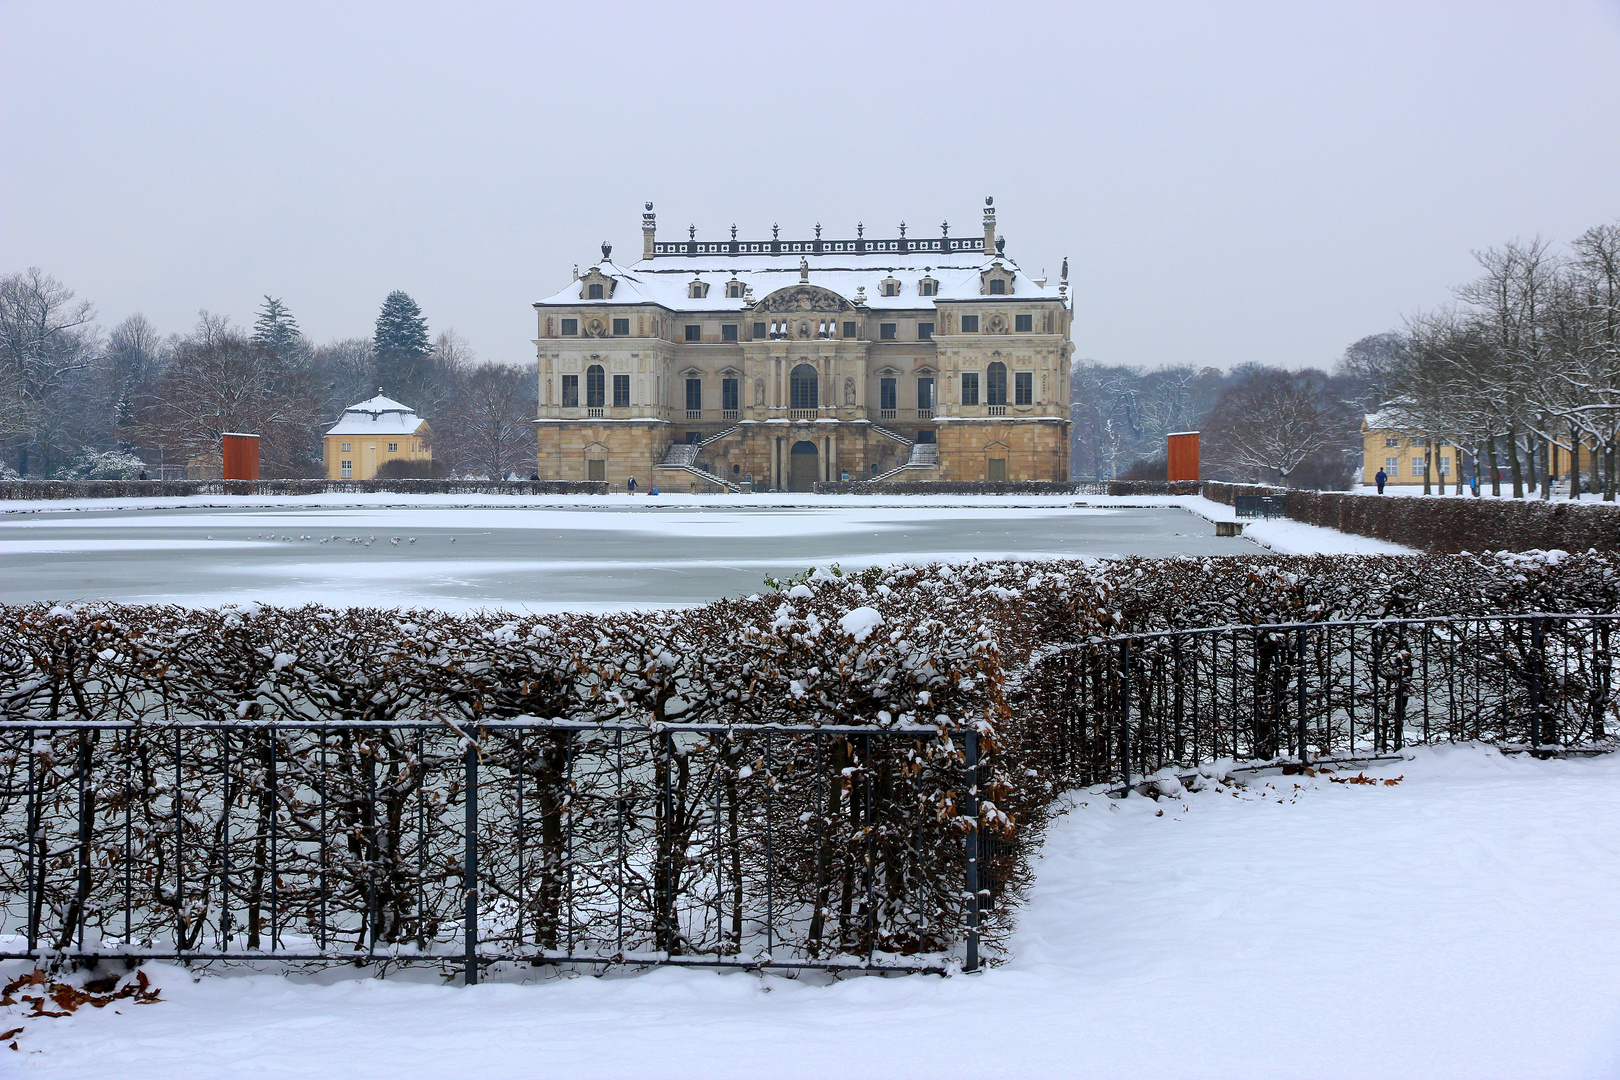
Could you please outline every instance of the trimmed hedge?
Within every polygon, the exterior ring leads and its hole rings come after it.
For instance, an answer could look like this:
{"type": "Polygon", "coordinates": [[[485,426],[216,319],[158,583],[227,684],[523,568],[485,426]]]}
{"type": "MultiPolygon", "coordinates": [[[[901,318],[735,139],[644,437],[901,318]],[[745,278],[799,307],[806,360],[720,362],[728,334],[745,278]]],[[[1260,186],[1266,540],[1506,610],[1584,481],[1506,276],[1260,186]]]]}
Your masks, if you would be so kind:
{"type": "Polygon", "coordinates": [[[1122,496],[1155,495],[1195,495],[1199,493],[1198,482],[1132,481],[1097,482],[1085,481],[1058,482],[1044,481],[850,481],[846,482],[819,482],[813,487],[816,494],[989,495],[1100,495],[1122,496]]]}
{"type": "Polygon", "coordinates": [[[1438,553],[1486,550],[1620,551],[1620,507],[1558,500],[1505,500],[1463,497],[1378,496],[1209,482],[1203,485],[1203,497],[1231,506],[1237,495],[1283,495],[1286,515],[1290,519],[1438,553]]]}
{"type": "Polygon", "coordinates": [[[527,495],[548,494],[608,494],[608,483],[600,481],[492,481],[407,479],[341,480],[299,479],[247,481],[125,481],[109,480],[85,481],[27,480],[0,481],[0,500],[40,500],[98,498],[165,497],[208,495],[294,495],[375,493],[468,495],[479,494],[527,495]]]}

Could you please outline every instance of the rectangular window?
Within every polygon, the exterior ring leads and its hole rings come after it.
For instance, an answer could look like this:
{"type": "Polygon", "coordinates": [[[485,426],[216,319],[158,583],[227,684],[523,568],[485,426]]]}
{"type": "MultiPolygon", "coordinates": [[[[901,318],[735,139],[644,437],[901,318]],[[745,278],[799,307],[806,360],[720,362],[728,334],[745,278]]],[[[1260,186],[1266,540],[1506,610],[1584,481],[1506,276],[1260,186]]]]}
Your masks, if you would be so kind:
{"type": "Polygon", "coordinates": [[[353,473],[352,464],[352,460],[341,460],[341,478],[352,478],[353,473]]]}
{"type": "Polygon", "coordinates": [[[593,481],[606,481],[606,462],[602,459],[592,459],[587,461],[587,479],[593,481]]]}
{"type": "Polygon", "coordinates": [[[934,329],[934,323],[930,322],[918,322],[918,340],[931,340],[934,329]]]}
{"type": "Polygon", "coordinates": [[[896,336],[897,324],[893,323],[880,323],[880,340],[895,340],[896,336]]]}
{"type": "Polygon", "coordinates": [[[577,408],[579,404],[579,376],[575,374],[564,374],[562,378],[562,406],[566,408],[577,408]]]}
{"type": "Polygon", "coordinates": [[[1441,455],[1438,460],[1439,472],[1442,476],[1449,475],[1451,468],[1451,456],[1441,455]]]}
{"type": "Polygon", "coordinates": [[[727,324],[722,326],[722,341],[731,342],[735,342],[739,340],[739,327],[734,324],[727,324]]]}
{"type": "Polygon", "coordinates": [[[961,404],[966,405],[977,405],[979,400],[979,376],[977,372],[962,372],[961,377],[961,385],[962,389],[961,404]]]}
{"type": "Polygon", "coordinates": [[[685,382],[685,390],[686,408],[689,412],[702,410],[702,383],[700,378],[688,378],[685,382]]]}
{"type": "Polygon", "coordinates": [[[1006,458],[990,458],[987,462],[987,479],[992,482],[1006,482],[1006,458]]]}
{"type": "Polygon", "coordinates": [[[686,324],[684,328],[684,340],[688,342],[697,342],[701,341],[701,325],[686,324]]]}
{"type": "Polygon", "coordinates": [[[739,378],[724,378],[722,384],[722,409],[731,412],[736,412],[739,408],[739,378]]]}
{"type": "Polygon", "coordinates": [[[1032,405],[1033,401],[1033,372],[1015,372],[1015,404],[1022,406],[1032,405]]]}
{"type": "Polygon", "coordinates": [[[604,299],[603,285],[600,283],[593,283],[588,286],[588,299],[604,299]]]}
{"type": "Polygon", "coordinates": [[[961,329],[963,333],[978,333],[979,329],[979,317],[976,315],[963,315],[961,319],[962,324],[961,329]]]}
{"type": "Polygon", "coordinates": [[[855,339],[858,335],[857,323],[852,321],[846,321],[843,325],[843,337],[847,339],[855,339]]]}
{"type": "Polygon", "coordinates": [[[1396,457],[1389,457],[1385,459],[1384,470],[1388,475],[1397,475],[1399,467],[1399,459],[1396,457]]]}
{"type": "Polygon", "coordinates": [[[1385,442],[1386,448],[1398,448],[1401,444],[1399,437],[1386,437],[1385,442]]]}
{"type": "Polygon", "coordinates": [[[627,336],[630,332],[630,322],[628,318],[614,318],[612,321],[612,333],[616,336],[627,336]]]}
{"type": "Polygon", "coordinates": [[[880,409],[892,411],[897,408],[897,379],[893,377],[885,377],[880,380],[880,409]]]}
{"type": "Polygon", "coordinates": [[[561,334],[564,336],[578,336],[578,320],[574,318],[565,318],[561,320],[561,334]]]}
{"type": "Polygon", "coordinates": [[[346,443],[342,443],[340,448],[342,453],[347,453],[351,452],[351,443],[344,442],[346,443]]]}
{"type": "Polygon", "coordinates": [[[1015,332],[1031,332],[1033,324],[1031,314],[1019,314],[1015,316],[1015,332]]]}
{"type": "Polygon", "coordinates": [[[398,452],[398,444],[394,442],[387,443],[387,448],[389,452],[398,452]]]}
{"type": "Polygon", "coordinates": [[[934,378],[930,377],[919,377],[917,381],[917,405],[919,412],[931,411],[933,407],[934,378]]]}
{"type": "Polygon", "coordinates": [[[767,324],[763,322],[757,322],[753,324],[753,338],[756,340],[762,340],[767,338],[767,324]]]}
{"type": "Polygon", "coordinates": [[[994,279],[989,282],[989,293],[993,295],[1004,295],[1006,292],[1006,282],[1001,279],[994,279]]]}
{"type": "Polygon", "coordinates": [[[1411,474],[1415,477],[1423,477],[1426,473],[1425,464],[1422,458],[1414,458],[1411,462],[1411,474]]]}
{"type": "Polygon", "coordinates": [[[625,374],[614,374],[613,379],[613,408],[626,408],[630,406],[630,376],[625,374]]]}

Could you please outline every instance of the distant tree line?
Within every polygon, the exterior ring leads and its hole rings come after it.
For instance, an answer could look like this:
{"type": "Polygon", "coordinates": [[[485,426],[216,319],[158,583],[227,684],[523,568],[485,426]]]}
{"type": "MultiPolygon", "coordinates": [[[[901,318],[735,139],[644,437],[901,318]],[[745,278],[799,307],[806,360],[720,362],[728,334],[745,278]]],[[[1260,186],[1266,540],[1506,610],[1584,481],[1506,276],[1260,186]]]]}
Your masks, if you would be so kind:
{"type": "Polygon", "coordinates": [[[94,307],[47,273],[35,268],[0,276],[0,475],[76,479],[129,479],[183,469],[191,460],[219,455],[221,432],[248,431],[261,435],[261,469],[267,478],[322,476],[321,436],[346,407],[382,392],[416,409],[431,426],[434,463],[440,474],[473,477],[529,476],[533,469],[537,382],[534,366],[478,364],[463,340],[448,330],[432,338],[420,307],[401,290],[385,298],[372,336],[317,344],[307,339],[282,299],[267,295],[251,328],[236,328],[224,317],[202,311],[190,332],[165,334],[138,313],[105,330],[96,324],[94,307]]]}
{"type": "Polygon", "coordinates": [[[1163,479],[1166,473],[1166,436],[1179,431],[1199,430],[1203,477],[1212,479],[1334,489],[1347,488],[1353,480],[1366,384],[1352,374],[1308,368],[1292,370],[1248,364],[1226,372],[1210,367],[1175,366],[1151,370],[1076,360],[1071,373],[1071,471],[1077,479],[1163,479]]]}

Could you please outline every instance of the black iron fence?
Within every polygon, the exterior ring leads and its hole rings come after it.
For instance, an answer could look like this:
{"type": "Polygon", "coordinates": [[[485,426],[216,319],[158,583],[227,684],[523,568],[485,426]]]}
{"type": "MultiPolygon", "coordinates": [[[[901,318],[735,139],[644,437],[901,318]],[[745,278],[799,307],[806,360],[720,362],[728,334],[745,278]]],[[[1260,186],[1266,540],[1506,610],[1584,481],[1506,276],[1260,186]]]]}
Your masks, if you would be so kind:
{"type": "Polygon", "coordinates": [[[1414,745],[1477,739],[1540,754],[1607,746],[1616,727],[1617,674],[1613,647],[1620,615],[1529,614],[1235,626],[1119,637],[1057,647],[1032,663],[1011,703],[1026,714],[1023,764],[1062,785],[1129,784],[1162,769],[1183,770],[1222,759],[1309,762],[1314,759],[1389,754],[1414,745]]]}
{"type": "Polygon", "coordinates": [[[0,725],[0,885],[5,898],[0,957],[228,960],[457,964],[471,983],[489,963],[662,964],[923,971],[978,967],[980,910],[991,899],[995,863],[1016,857],[1001,849],[979,881],[978,736],[931,727],[877,728],[607,725],[520,719],[462,731],[442,723],[21,723],[0,725]]]}

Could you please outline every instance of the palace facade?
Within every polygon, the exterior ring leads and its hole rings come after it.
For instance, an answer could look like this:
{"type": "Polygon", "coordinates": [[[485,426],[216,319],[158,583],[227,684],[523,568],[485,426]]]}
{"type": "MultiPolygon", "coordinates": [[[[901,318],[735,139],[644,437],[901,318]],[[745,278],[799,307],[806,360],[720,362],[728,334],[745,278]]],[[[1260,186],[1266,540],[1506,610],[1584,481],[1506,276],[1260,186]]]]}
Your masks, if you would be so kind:
{"type": "Polygon", "coordinates": [[[558,294],[536,303],[539,392],[537,475],[544,479],[595,480],[679,489],[809,490],[818,480],[1068,480],[1068,404],[1071,311],[1066,278],[1055,287],[1027,275],[1004,253],[991,200],[986,199],[982,237],[907,237],[904,224],[892,238],[821,239],[771,240],[698,240],[658,241],[652,204],[645,209],[641,258],[627,266],[615,263],[605,242],[600,260],[558,294]]]}

